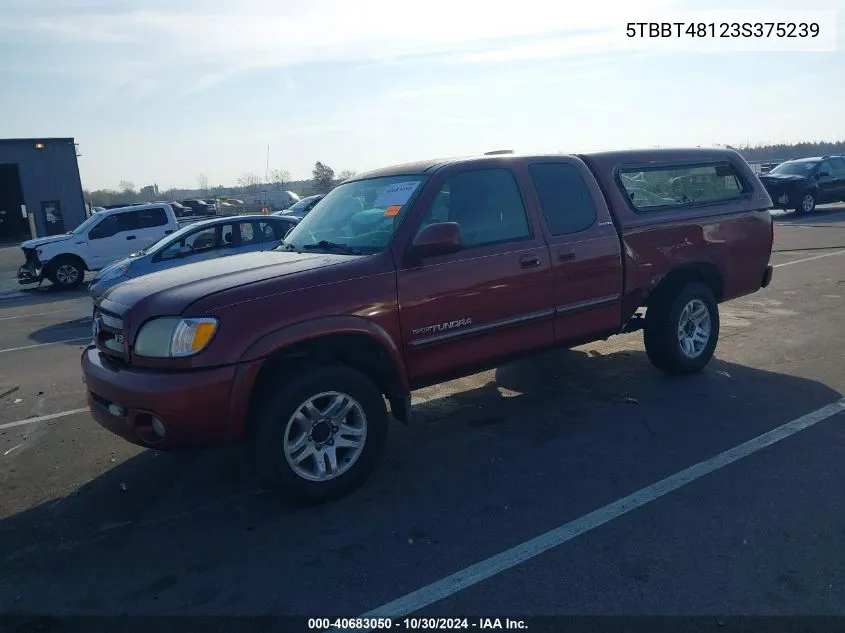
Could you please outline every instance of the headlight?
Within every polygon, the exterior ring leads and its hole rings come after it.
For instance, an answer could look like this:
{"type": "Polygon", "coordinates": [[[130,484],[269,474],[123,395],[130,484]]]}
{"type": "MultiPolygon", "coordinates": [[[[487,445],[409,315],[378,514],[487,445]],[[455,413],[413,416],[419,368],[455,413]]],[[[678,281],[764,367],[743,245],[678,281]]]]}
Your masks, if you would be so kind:
{"type": "Polygon", "coordinates": [[[205,349],[212,339],[218,327],[217,319],[210,317],[187,318],[171,317],[164,317],[151,320],[143,326],[137,336],[134,349],[135,353],[140,356],[164,358],[169,357],[186,357],[194,355],[205,349]]]}

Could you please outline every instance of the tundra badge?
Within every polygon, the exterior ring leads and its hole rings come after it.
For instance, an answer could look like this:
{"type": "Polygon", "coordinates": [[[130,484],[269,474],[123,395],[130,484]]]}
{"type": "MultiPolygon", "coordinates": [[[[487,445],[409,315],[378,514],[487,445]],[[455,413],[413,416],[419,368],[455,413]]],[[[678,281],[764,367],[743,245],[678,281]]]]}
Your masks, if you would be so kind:
{"type": "Polygon", "coordinates": [[[472,318],[464,318],[461,319],[420,328],[413,329],[411,334],[415,335],[428,334],[447,331],[456,328],[468,326],[472,324],[472,318]]]}

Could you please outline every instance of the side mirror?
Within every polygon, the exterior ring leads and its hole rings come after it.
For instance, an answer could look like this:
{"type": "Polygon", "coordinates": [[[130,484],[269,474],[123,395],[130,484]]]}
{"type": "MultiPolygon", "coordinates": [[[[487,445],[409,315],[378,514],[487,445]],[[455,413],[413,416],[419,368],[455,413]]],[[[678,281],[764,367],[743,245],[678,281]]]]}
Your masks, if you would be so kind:
{"type": "Polygon", "coordinates": [[[413,241],[411,249],[413,255],[418,258],[423,258],[451,254],[459,251],[462,247],[459,224],[454,222],[442,222],[428,225],[419,231],[413,241]]]}

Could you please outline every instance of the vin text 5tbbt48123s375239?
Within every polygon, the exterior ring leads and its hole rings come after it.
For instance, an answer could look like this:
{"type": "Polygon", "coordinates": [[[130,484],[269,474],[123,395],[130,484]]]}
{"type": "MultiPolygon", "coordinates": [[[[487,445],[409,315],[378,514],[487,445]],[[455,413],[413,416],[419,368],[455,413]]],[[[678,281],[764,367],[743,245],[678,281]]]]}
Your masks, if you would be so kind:
{"type": "Polygon", "coordinates": [[[355,176],[329,192],[274,250],[188,265],[121,283],[97,298],[95,313],[103,327],[81,358],[90,407],[97,422],[132,442],[159,450],[249,440],[259,477],[297,502],[320,502],[351,491],[368,477],[383,450],[388,428],[387,402],[396,419],[410,418],[410,391],[494,366],[513,358],[642,329],[647,353],[655,367],[669,373],[699,372],[712,357],[719,335],[719,302],[755,292],[771,283],[772,200],[742,157],[730,150],[681,149],[538,156],[504,155],[421,161],[355,176]]]}

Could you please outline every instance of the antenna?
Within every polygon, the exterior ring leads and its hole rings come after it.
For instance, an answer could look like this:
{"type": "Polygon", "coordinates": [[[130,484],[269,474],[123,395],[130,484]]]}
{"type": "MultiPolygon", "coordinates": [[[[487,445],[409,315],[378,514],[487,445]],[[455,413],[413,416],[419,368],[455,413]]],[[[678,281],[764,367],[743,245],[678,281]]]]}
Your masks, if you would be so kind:
{"type": "Polygon", "coordinates": [[[484,155],[503,155],[512,154],[515,152],[514,151],[510,149],[507,149],[503,150],[497,150],[486,152],[485,151],[484,155]]]}

